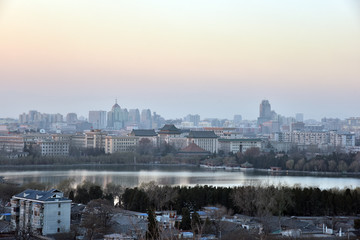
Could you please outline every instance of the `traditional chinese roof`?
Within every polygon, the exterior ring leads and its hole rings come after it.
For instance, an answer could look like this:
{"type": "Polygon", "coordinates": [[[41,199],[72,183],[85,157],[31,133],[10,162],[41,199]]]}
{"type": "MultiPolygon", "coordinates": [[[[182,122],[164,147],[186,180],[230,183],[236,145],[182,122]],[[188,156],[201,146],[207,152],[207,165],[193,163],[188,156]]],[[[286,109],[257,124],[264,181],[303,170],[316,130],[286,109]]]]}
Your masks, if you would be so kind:
{"type": "Polygon", "coordinates": [[[167,124],[163,126],[164,127],[160,129],[159,134],[181,134],[181,130],[175,127],[175,125],[171,124],[167,124]]]}
{"type": "Polygon", "coordinates": [[[179,151],[179,154],[186,155],[209,155],[210,153],[210,152],[205,150],[194,143],[190,143],[187,147],[184,148],[179,151]]]}
{"type": "Polygon", "coordinates": [[[130,134],[130,136],[148,137],[150,137],[157,136],[156,131],[155,133],[154,129],[149,130],[147,129],[134,129],[130,134]]]}
{"type": "Polygon", "coordinates": [[[218,136],[213,132],[215,131],[190,131],[189,136],[188,134],[188,138],[218,138],[218,136]]]}
{"type": "Polygon", "coordinates": [[[181,152],[209,152],[200,147],[196,144],[194,143],[190,143],[188,146],[182,149],[181,148],[181,152]]]}
{"type": "Polygon", "coordinates": [[[65,197],[63,197],[63,193],[58,190],[54,189],[52,189],[48,191],[42,191],[30,189],[28,189],[14,196],[16,198],[18,198],[32,200],[44,202],[44,201],[48,202],[63,201],[71,201],[71,200],[65,197]]]}

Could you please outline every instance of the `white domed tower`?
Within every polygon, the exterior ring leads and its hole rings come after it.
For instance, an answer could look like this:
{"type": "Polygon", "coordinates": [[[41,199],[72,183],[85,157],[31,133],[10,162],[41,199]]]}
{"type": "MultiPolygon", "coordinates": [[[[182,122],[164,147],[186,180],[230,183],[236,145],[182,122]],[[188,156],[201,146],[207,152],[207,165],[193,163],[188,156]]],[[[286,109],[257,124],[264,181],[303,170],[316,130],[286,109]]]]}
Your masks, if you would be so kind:
{"type": "Polygon", "coordinates": [[[123,120],[122,112],[123,112],[121,108],[118,104],[116,99],[114,104],[111,110],[108,114],[108,127],[117,130],[121,129],[124,127],[123,120]]]}

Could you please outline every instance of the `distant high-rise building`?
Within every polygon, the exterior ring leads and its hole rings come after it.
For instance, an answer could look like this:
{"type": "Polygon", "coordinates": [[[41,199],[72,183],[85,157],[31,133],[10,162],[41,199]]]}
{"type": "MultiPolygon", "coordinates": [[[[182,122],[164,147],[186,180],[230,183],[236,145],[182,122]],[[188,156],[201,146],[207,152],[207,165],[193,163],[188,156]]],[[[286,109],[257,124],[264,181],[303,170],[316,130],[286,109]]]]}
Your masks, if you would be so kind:
{"type": "Polygon", "coordinates": [[[127,109],[125,108],[121,110],[121,120],[123,127],[126,127],[128,123],[129,115],[129,113],[127,109]]]}
{"type": "Polygon", "coordinates": [[[193,126],[198,126],[200,121],[200,115],[196,114],[195,115],[189,114],[183,119],[187,122],[191,122],[195,125],[193,126]]]}
{"type": "Polygon", "coordinates": [[[242,115],[234,115],[233,122],[233,123],[235,127],[239,126],[242,120],[242,115]]]}
{"type": "Polygon", "coordinates": [[[297,122],[303,122],[304,121],[304,117],[303,113],[296,113],[295,118],[297,122]]]}
{"type": "Polygon", "coordinates": [[[151,129],[152,127],[152,121],[151,110],[149,109],[144,109],[143,111],[142,109],[141,116],[141,127],[145,129],[151,129]]]}
{"type": "Polygon", "coordinates": [[[138,109],[129,109],[128,118],[129,124],[138,124],[136,125],[140,124],[140,113],[138,109]]]}
{"type": "Polygon", "coordinates": [[[123,117],[123,113],[121,108],[117,103],[117,99],[110,112],[108,112],[107,126],[112,129],[117,130],[119,130],[123,128],[124,126],[123,117]]]}
{"type": "Polygon", "coordinates": [[[30,110],[28,114],[28,122],[32,122],[36,121],[36,120],[38,113],[36,110],[30,110]]]}
{"type": "Polygon", "coordinates": [[[63,122],[63,115],[58,113],[56,114],[48,114],[50,124],[51,123],[58,123],[63,122]]]}
{"type": "Polygon", "coordinates": [[[164,125],[165,123],[165,119],[159,115],[155,112],[153,112],[152,121],[152,127],[153,129],[157,129],[164,125]]]}
{"type": "Polygon", "coordinates": [[[102,129],[106,128],[106,111],[98,110],[100,111],[89,111],[89,123],[91,123],[93,128],[96,129],[102,129]]]}
{"type": "Polygon", "coordinates": [[[75,113],[68,113],[66,117],[66,120],[67,124],[75,124],[77,121],[77,114],[75,113]]]}
{"type": "Polygon", "coordinates": [[[273,115],[271,110],[271,106],[268,100],[263,100],[260,105],[260,109],[259,113],[258,124],[262,124],[263,123],[271,120],[273,115]]]}

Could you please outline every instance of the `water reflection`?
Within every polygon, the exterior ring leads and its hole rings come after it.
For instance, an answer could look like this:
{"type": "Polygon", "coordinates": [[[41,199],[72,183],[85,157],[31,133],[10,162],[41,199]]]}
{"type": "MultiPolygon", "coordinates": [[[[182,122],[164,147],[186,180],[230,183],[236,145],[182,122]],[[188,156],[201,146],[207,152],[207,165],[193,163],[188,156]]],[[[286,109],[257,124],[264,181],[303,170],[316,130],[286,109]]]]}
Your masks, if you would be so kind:
{"type": "Polygon", "coordinates": [[[5,171],[0,171],[0,176],[4,176],[6,180],[22,184],[24,183],[35,182],[45,183],[54,186],[63,180],[70,178],[75,179],[75,186],[85,181],[93,182],[103,187],[110,183],[118,184],[127,187],[134,187],[147,182],[154,181],[161,185],[181,185],[185,186],[206,185],[229,187],[253,184],[263,184],[276,185],[280,184],[290,186],[299,185],[303,187],[318,187],[322,189],[335,188],[358,187],[360,182],[358,177],[327,176],[325,177],[314,176],[284,175],[272,175],[265,172],[241,172],[211,171],[205,170],[197,167],[171,166],[162,167],[158,166],[154,167],[148,166],[97,166],[77,167],[77,169],[67,166],[65,167],[56,167],[51,170],[47,167],[39,169],[35,167],[31,169],[27,168],[21,170],[13,169],[5,171]]]}

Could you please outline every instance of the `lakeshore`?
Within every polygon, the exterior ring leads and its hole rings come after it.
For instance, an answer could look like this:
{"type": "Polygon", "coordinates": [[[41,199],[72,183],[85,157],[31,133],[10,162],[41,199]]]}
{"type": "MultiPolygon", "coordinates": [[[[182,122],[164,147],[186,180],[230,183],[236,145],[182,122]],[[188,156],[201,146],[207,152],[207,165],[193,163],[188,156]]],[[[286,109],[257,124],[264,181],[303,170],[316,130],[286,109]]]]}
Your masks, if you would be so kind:
{"type": "Polygon", "coordinates": [[[318,187],[322,189],[337,188],[356,188],[359,184],[359,175],[335,173],[326,174],[322,173],[281,171],[275,173],[263,169],[251,171],[227,171],[223,169],[212,170],[204,169],[198,166],[189,164],[183,165],[165,164],[92,164],[78,164],[74,165],[63,165],[51,166],[47,165],[33,166],[15,166],[3,167],[0,171],[0,176],[3,176],[5,181],[21,184],[33,182],[37,182],[55,185],[66,179],[73,178],[76,185],[84,181],[89,181],[104,186],[109,182],[127,187],[135,187],[141,184],[153,181],[160,185],[185,186],[206,185],[224,187],[232,187],[256,184],[283,185],[289,186],[318,187]]]}

